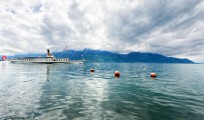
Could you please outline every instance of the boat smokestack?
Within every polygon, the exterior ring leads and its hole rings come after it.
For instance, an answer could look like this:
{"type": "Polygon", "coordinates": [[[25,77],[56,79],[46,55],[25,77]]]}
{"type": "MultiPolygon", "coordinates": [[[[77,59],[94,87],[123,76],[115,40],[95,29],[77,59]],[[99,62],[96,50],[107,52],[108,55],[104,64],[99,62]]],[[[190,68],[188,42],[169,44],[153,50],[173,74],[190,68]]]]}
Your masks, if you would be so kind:
{"type": "Polygon", "coordinates": [[[51,57],[51,54],[48,48],[47,50],[47,57],[51,57]]]}

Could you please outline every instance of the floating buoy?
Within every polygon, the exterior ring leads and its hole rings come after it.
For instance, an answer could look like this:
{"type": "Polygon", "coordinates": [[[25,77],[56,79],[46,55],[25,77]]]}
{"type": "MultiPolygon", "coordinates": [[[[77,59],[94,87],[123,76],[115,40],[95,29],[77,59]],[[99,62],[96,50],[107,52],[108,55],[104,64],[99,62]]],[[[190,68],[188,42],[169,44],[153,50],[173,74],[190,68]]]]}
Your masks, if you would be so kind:
{"type": "Polygon", "coordinates": [[[151,73],[150,75],[151,77],[156,78],[156,73],[151,73]]]}
{"type": "Polygon", "coordinates": [[[119,71],[115,71],[114,75],[115,73],[115,77],[120,77],[120,72],[119,71]]]}
{"type": "Polygon", "coordinates": [[[90,68],[90,72],[94,72],[94,71],[93,67],[91,70],[90,68]]]}
{"type": "Polygon", "coordinates": [[[7,58],[4,54],[2,57],[2,60],[6,60],[7,58]]]}

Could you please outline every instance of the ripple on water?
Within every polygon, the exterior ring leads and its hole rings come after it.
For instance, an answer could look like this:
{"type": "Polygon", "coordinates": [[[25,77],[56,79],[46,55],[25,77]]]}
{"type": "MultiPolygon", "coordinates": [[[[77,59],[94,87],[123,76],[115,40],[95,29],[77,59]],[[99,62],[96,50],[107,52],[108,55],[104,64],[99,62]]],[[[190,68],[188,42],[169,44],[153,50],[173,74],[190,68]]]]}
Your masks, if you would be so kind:
{"type": "Polygon", "coordinates": [[[179,119],[192,120],[190,119],[202,120],[204,117],[204,87],[203,89],[204,81],[200,78],[203,78],[203,65],[198,65],[164,64],[122,63],[118,64],[112,63],[89,63],[82,65],[54,64],[13,64],[7,63],[2,67],[0,75],[5,75],[4,79],[0,79],[0,118],[9,119],[82,119],[109,119],[122,120],[126,119],[133,120],[153,120],[151,119],[160,120],[168,119],[170,120],[179,119]],[[150,78],[150,72],[157,72],[157,78],[153,79],[150,78]],[[121,72],[121,77],[117,78],[113,77],[116,70],[121,72]],[[95,72],[90,74],[90,68],[95,68],[95,72]]]}

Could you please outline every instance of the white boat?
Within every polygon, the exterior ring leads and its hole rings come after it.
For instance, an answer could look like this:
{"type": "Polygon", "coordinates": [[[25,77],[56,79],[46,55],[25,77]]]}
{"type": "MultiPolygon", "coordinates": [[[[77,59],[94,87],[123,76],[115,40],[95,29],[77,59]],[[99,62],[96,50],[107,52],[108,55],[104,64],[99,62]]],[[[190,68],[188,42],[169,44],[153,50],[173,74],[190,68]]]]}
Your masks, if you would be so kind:
{"type": "Polygon", "coordinates": [[[84,59],[82,60],[70,60],[70,63],[73,64],[82,64],[86,61],[84,59]]]}
{"type": "Polygon", "coordinates": [[[13,58],[9,60],[10,62],[19,63],[45,63],[49,64],[54,63],[61,63],[76,64],[74,63],[79,64],[84,64],[82,63],[86,60],[76,60],[72,61],[68,59],[70,58],[57,58],[52,55],[51,54],[48,48],[47,53],[47,57],[25,57],[17,58],[13,58]]]}

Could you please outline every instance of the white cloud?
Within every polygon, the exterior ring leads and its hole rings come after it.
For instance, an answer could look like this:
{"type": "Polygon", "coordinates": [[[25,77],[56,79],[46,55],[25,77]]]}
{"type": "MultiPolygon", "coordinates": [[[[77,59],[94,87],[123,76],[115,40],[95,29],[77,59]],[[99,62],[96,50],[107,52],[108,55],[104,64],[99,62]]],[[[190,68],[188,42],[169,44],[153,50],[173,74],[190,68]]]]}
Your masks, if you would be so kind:
{"type": "Polygon", "coordinates": [[[52,0],[47,1],[43,0],[37,0],[29,1],[25,0],[11,1],[0,1],[0,54],[6,54],[27,53],[28,46],[30,52],[39,53],[45,52],[46,48],[50,48],[54,50],[68,46],[72,49],[79,50],[86,48],[98,49],[126,53],[131,51],[154,52],[174,57],[189,58],[195,61],[204,62],[204,57],[202,59],[204,43],[203,37],[204,31],[202,28],[204,27],[204,2],[200,0],[174,0],[170,1],[156,0],[152,1],[146,0],[127,0],[123,1],[113,0],[109,1],[109,0],[98,1],[92,0],[71,0],[67,1],[61,0],[56,1],[52,0]]]}

